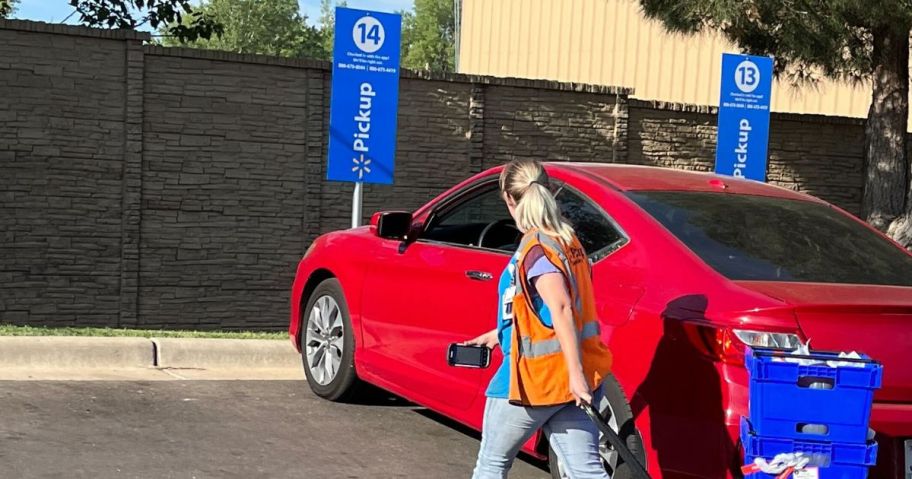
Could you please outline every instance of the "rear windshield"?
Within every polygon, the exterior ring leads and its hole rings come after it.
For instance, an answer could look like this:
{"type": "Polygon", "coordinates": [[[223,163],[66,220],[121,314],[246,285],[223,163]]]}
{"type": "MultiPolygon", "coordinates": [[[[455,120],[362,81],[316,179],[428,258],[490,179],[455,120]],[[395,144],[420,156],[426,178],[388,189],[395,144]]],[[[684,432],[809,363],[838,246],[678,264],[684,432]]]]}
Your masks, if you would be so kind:
{"type": "Polygon", "coordinates": [[[628,193],[629,197],[656,219],[715,270],[733,280],[780,281],[912,286],[912,257],[891,243],[845,215],[824,204],[778,198],[717,193],[656,191],[628,193]]]}

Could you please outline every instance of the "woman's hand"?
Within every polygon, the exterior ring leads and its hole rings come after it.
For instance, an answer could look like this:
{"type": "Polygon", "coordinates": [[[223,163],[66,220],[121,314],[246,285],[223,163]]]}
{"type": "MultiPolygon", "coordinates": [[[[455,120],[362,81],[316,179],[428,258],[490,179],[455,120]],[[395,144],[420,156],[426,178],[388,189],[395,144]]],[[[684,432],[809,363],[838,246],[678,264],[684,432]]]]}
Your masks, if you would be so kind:
{"type": "Polygon", "coordinates": [[[583,403],[592,405],[592,395],[586,380],[585,379],[582,374],[573,374],[570,379],[570,391],[574,399],[577,406],[579,406],[583,403]]]}
{"type": "Polygon", "coordinates": [[[492,349],[499,344],[496,328],[479,336],[473,339],[466,341],[460,344],[465,345],[484,346],[490,349],[492,349]]]}

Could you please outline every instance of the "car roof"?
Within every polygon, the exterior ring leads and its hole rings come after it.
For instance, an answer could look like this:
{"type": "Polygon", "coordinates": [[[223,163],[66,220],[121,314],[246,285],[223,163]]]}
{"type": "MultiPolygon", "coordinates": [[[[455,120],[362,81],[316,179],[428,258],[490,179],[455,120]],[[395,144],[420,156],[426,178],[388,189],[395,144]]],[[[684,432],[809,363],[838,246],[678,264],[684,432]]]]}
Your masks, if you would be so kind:
{"type": "Polygon", "coordinates": [[[728,193],[777,197],[807,201],[824,202],[818,198],[766,183],[710,173],[637,165],[605,163],[550,162],[545,164],[547,168],[566,172],[570,174],[580,174],[601,181],[618,190],[625,191],[683,191],[728,193]]]}

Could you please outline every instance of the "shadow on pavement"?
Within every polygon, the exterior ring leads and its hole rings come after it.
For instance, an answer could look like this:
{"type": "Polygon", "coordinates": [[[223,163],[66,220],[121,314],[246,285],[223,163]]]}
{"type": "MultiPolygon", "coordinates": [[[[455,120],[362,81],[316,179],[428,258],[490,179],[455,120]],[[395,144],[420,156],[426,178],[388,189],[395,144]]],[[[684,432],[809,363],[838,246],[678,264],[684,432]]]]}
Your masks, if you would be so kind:
{"type": "MultiPolygon", "coordinates": [[[[475,440],[480,441],[481,433],[470,427],[391,393],[372,385],[364,383],[361,390],[355,399],[351,400],[348,404],[359,406],[371,406],[411,408],[413,412],[426,418],[475,440]]],[[[538,459],[526,453],[520,453],[518,459],[544,472],[550,472],[547,461],[538,459]]]]}
{"type": "MultiPolygon", "coordinates": [[[[423,407],[417,406],[414,412],[422,416],[474,439],[480,441],[481,437],[481,433],[463,424],[423,407]]],[[[547,461],[538,459],[528,454],[521,452],[516,458],[545,472],[550,471],[547,461]]]]}
{"type": "Polygon", "coordinates": [[[351,405],[366,406],[397,407],[406,407],[419,408],[421,407],[403,398],[372,385],[366,383],[362,383],[356,397],[347,402],[351,405]]]}

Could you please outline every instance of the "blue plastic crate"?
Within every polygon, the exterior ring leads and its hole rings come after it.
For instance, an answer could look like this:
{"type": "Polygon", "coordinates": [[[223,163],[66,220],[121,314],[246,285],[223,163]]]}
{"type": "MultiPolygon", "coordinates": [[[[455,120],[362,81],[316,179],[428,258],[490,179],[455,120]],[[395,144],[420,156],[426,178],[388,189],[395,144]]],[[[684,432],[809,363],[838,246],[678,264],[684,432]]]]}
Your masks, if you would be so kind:
{"type": "MultiPolygon", "coordinates": [[[[745,454],[745,464],[752,464],[755,458],[760,457],[770,460],[778,454],[800,452],[809,456],[812,460],[808,467],[818,467],[818,479],[865,479],[868,474],[868,467],[876,463],[878,444],[873,441],[865,443],[841,443],[797,440],[793,439],[759,436],[752,430],[750,422],[745,418],[741,418],[741,439],[745,454]]],[[[758,479],[775,478],[774,474],[756,473],[748,476],[749,479],[758,479]]]]}
{"type": "Polygon", "coordinates": [[[876,462],[878,447],[875,441],[856,443],[851,443],[812,441],[758,435],[746,418],[741,418],[741,440],[745,452],[745,456],[771,458],[781,453],[788,453],[801,452],[812,458],[810,465],[824,467],[847,466],[873,466],[876,462]]]}
{"type": "MultiPolygon", "coordinates": [[[[755,433],[761,436],[846,443],[864,443],[867,439],[869,418],[874,391],[881,386],[883,368],[879,363],[866,357],[858,361],[862,366],[829,367],[825,365],[801,365],[797,363],[773,360],[787,354],[780,351],[758,349],[754,350],[748,349],[746,356],[746,366],[749,372],[750,418],[755,433]],[[825,389],[808,387],[821,385],[829,388],[825,389]]],[[[805,357],[823,360],[839,360],[837,353],[815,352],[805,357]]]]}

